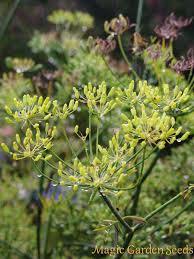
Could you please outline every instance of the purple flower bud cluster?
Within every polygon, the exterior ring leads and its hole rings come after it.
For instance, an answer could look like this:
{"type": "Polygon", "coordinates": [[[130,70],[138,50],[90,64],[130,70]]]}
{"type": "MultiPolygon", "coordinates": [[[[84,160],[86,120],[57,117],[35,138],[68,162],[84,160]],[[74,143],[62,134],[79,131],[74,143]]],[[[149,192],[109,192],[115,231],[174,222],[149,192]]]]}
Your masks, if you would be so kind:
{"type": "Polygon", "coordinates": [[[156,26],[154,30],[158,37],[163,38],[168,40],[171,39],[176,39],[180,33],[180,30],[185,27],[189,26],[192,22],[193,18],[176,17],[174,13],[171,13],[164,21],[164,23],[160,25],[156,26]]]}

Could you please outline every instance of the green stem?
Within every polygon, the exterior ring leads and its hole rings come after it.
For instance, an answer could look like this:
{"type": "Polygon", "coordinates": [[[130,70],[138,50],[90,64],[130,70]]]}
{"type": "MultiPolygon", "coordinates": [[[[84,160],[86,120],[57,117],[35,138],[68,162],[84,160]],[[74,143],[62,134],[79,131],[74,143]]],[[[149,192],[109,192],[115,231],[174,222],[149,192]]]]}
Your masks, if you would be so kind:
{"type": "Polygon", "coordinates": [[[91,123],[92,119],[92,115],[90,111],[89,113],[89,141],[90,155],[90,159],[93,160],[93,156],[92,143],[92,121],[91,123]]]}
{"type": "Polygon", "coordinates": [[[66,132],[66,131],[65,129],[64,134],[65,138],[70,149],[72,154],[76,157],[76,154],[73,148],[71,143],[70,142],[66,132]]]}
{"type": "Polygon", "coordinates": [[[98,150],[99,136],[99,122],[97,122],[96,136],[96,156],[98,156],[98,150]]]}
{"type": "Polygon", "coordinates": [[[104,201],[107,205],[111,211],[112,213],[117,219],[124,227],[127,231],[127,232],[131,232],[132,230],[131,228],[127,223],[121,216],[118,211],[119,210],[116,210],[113,206],[111,202],[105,194],[100,190],[99,191],[99,192],[102,197],[104,201]]]}
{"type": "Polygon", "coordinates": [[[139,33],[140,31],[140,27],[142,15],[142,12],[144,0],[139,0],[138,6],[137,17],[136,22],[136,26],[135,31],[139,33]]]}
{"type": "Polygon", "coordinates": [[[146,221],[153,217],[154,216],[158,213],[165,209],[166,207],[178,199],[183,196],[184,192],[181,192],[174,197],[159,207],[147,215],[145,218],[146,221]]]}
{"type": "Polygon", "coordinates": [[[65,165],[71,169],[74,170],[74,168],[67,163],[57,155],[54,151],[50,150],[50,153],[56,157],[58,159],[65,165]]]}
{"type": "Polygon", "coordinates": [[[132,65],[129,61],[123,48],[122,42],[121,40],[121,36],[119,35],[118,35],[117,39],[118,37],[118,42],[121,53],[123,57],[129,68],[133,74],[135,78],[139,79],[139,77],[135,70],[133,69],[132,65]]]}
{"type": "Polygon", "coordinates": [[[52,221],[52,216],[53,210],[51,209],[49,213],[48,221],[46,226],[45,235],[44,243],[43,254],[43,259],[46,259],[47,257],[48,240],[50,230],[52,221]]]}
{"type": "MultiPolygon", "coordinates": [[[[33,163],[34,165],[37,170],[42,176],[48,180],[57,183],[55,184],[59,184],[59,182],[55,180],[52,178],[51,178],[41,171],[35,163],[34,161],[33,163]]],[[[50,162],[49,164],[47,160],[47,164],[51,165],[50,164],[50,162]]]]}
{"type": "Polygon", "coordinates": [[[127,171],[129,171],[135,168],[139,165],[145,162],[145,160],[146,160],[154,153],[157,147],[156,147],[152,150],[153,151],[149,153],[144,159],[144,160],[141,160],[138,162],[133,166],[127,169],[127,171]]]}
{"type": "Polygon", "coordinates": [[[188,87],[189,89],[189,91],[191,91],[193,87],[194,79],[194,75],[191,79],[191,80],[188,87]]]}
{"type": "MultiPolygon", "coordinates": [[[[138,155],[143,149],[142,147],[141,149],[134,153],[126,162],[127,163],[128,163],[138,155]]],[[[116,171],[117,172],[123,167],[121,166],[119,166],[116,171]]]]}
{"type": "Polygon", "coordinates": [[[15,0],[6,17],[2,25],[2,27],[0,31],[0,39],[2,38],[10,23],[13,18],[15,12],[20,3],[21,0],[15,0]]]}
{"type": "Polygon", "coordinates": [[[164,222],[151,232],[151,234],[152,234],[161,229],[163,226],[168,224],[171,223],[183,213],[187,210],[193,205],[194,205],[194,200],[191,201],[191,202],[186,205],[183,209],[178,212],[172,217],[166,221],[164,222]]]}
{"type": "MultiPolygon", "coordinates": [[[[37,258],[40,259],[41,259],[41,233],[42,217],[42,206],[40,198],[41,198],[43,192],[44,184],[44,177],[40,177],[39,180],[39,202],[37,210],[37,226],[36,233],[37,237],[36,235],[37,241],[37,258]]],[[[44,174],[45,168],[45,162],[43,159],[42,164],[41,172],[44,174]]]]}
{"type": "Polygon", "coordinates": [[[130,213],[131,215],[135,215],[137,211],[139,200],[140,195],[142,186],[144,182],[148,177],[151,173],[158,160],[160,156],[161,151],[158,151],[155,156],[150,165],[146,171],[143,175],[138,185],[136,190],[135,191],[133,198],[133,203],[131,207],[130,213]]]}
{"type": "Polygon", "coordinates": [[[145,159],[146,149],[146,145],[143,150],[142,160],[142,164],[140,172],[140,177],[141,177],[144,169],[145,159]]]}

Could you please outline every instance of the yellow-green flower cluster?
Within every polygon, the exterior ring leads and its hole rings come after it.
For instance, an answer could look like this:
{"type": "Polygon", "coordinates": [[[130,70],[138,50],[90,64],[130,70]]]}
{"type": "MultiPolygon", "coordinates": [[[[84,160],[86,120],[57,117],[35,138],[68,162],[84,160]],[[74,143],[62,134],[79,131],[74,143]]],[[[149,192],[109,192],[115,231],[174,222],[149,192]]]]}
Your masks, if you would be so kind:
{"type": "Polygon", "coordinates": [[[75,100],[71,99],[69,103],[70,104],[64,104],[62,108],[59,105],[57,101],[58,100],[54,100],[52,103],[53,108],[52,109],[52,113],[51,113],[53,117],[59,117],[61,119],[65,119],[74,112],[78,109],[79,104],[78,100],[75,100]]]}
{"type": "Polygon", "coordinates": [[[107,88],[107,87],[105,82],[102,82],[99,86],[95,87],[90,82],[89,84],[84,86],[83,96],[76,88],[73,88],[75,96],[76,99],[80,100],[80,102],[86,103],[88,108],[89,112],[97,115],[102,118],[105,115],[109,112],[116,107],[117,103],[113,96],[115,92],[115,88],[113,87],[108,93],[107,88]]]}
{"type": "Polygon", "coordinates": [[[139,103],[143,103],[147,106],[153,109],[158,110],[161,112],[175,113],[186,112],[190,109],[189,100],[190,96],[189,95],[189,89],[188,87],[183,90],[182,91],[178,85],[174,89],[170,89],[169,84],[163,84],[160,88],[160,86],[156,87],[148,85],[147,81],[139,81],[135,91],[135,86],[134,81],[132,81],[127,88],[123,90],[119,89],[117,91],[118,96],[118,100],[120,103],[125,102],[128,107],[132,107],[135,104],[139,103]]]}
{"type": "Polygon", "coordinates": [[[65,168],[61,162],[59,162],[58,170],[58,174],[60,178],[60,185],[67,185],[72,186],[75,191],[80,186],[88,188],[99,188],[99,187],[112,190],[129,189],[131,188],[131,179],[130,181],[131,174],[135,172],[133,164],[134,160],[130,161],[131,156],[134,148],[130,148],[130,145],[124,144],[120,146],[119,132],[118,134],[117,132],[109,142],[109,148],[104,148],[98,145],[99,155],[94,157],[93,161],[88,164],[83,162],[76,158],[69,171],[69,167],[65,168]],[[126,173],[130,170],[130,174],[126,173]]]}
{"type": "Polygon", "coordinates": [[[61,9],[62,10],[56,10],[51,13],[52,14],[48,16],[48,21],[56,25],[64,25],[68,26],[71,25],[77,27],[77,26],[79,27],[92,28],[93,26],[93,18],[89,14],[81,12],[75,12],[65,11],[61,9]]]}
{"type": "Polygon", "coordinates": [[[6,118],[7,122],[13,123],[16,122],[20,122],[27,123],[33,125],[34,123],[38,123],[42,121],[46,121],[53,117],[57,118],[58,117],[61,119],[66,119],[68,115],[69,115],[78,109],[78,101],[70,100],[69,104],[65,104],[62,108],[59,106],[57,100],[52,101],[49,97],[48,97],[44,99],[41,95],[40,97],[36,96],[24,95],[22,101],[18,100],[15,97],[14,102],[14,106],[11,110],[8,106],[5,106],[5,110],[9,116],[9,117],[6,118]]]}
{"type": "Polygon", "coordinates": [[[147,144],[152,145],[156,145],[158,148],[163,149],[167,143],[172,144],[176,141],[180,142],[184,140],[189,136],[189,131],[180,137],[181,132],[183,127],[176,128],[175,121],[174,117],[170,117],[164,112],[161,114],[159,111],[147,109],[144,104],[140,104],[140,109],[132,108],[131,110],[132,118],[128,118],[125,114],[122,114],[122,117],[125,122],[122,126],[124,131],[126,142],[133,143],[132,146],[137,146],[135,145],[140,144],[144,146],[147,144]]]}
{"type": "Polygon", "coordinates": [[[51,116],[51,108],[52,102],[48,96],[45,100],[41,95],[40,97],[36,96],[24,95],[22,100],[18,100],[14,97],[14,105],[12,109],[11,109],[7,106],[5,106],[5,109],[9,117],[6,118],[8,122],[12,123],[17,122],[23,122],[24,124],[28,122],[31,124],[42,121],[43,120],[48,120],[51,116]]]}
{"type": "Polygon", "coordinates": [[[171,112],[175,111],[184,112],[188,111],[189,107],[187,102],[188,102],[190,96],[189,95],[189,89],[188,87],[183,90],[182,91],[178,85],[174,89],[170,89],[170,88],[168,84],[164,84],[160,87],[153,87],[148,85],[146,81],[144,82],[139,83],[139,94],[143,99],[144,97],[144,103],[152,106],[152,108],[161,110],[162,111],[167,112],[171,112]]]}
{"type": "MultiPolygon", "coordinates": [[[[79,103],[85,104],[89,112],[89,126],[83,134],[83,129],[80,133],[78,124],[74,129],[75,134],[83,140],[86,156],[82,159],[77,157],[72,163],[66,163],[60,159],[58,167],[58,173],[61,185],[72,186],[74,190],[80,188],[102,188],[108,190],[126,190],[134,187],[134,178],[131,178],[133,173],[136,172],[137,159],[141,152],[143,157],[147,151],[146,146],[155,147],[162,149],[168,144],[173,144],[175,141],[180,142],[188,138],[189,132],[184,133],[182,126],[178,127],[172,111],[179,108],[181,111],[185,111],[184,105],[187,105],[189,98],[188,89],[181,91],[178,86],[171,90],[167,84],[157,87],[150,86],[146,81],[139,81],[137,85],[132,80],[128,88],[122,89],[113,87],[109,90],[104,82],[97,86],[90,84],[84,86],[83,91],[73,88],[74,94],[74,98],[69,103],[62,106],[58,104],[57,100],[52,100],[48,97],[45,99],[41,97],[25,95],[22,101],[14,99],[14,108],[5,107],[10,122],[22,122],[27,124],[27,129],[23,138],[17,134],[16,139],[13,143],[11,152],[4,142],[1,145],[4,150],[12,155],[14,159],[18,160],[26,158],[31,158],[35,161],[44,159],[46,161],[52,158],[48,151],[52,147],[54,135],[56,134],[56,128],[50,129],[49,123],[50,118],[55,120],[62,119],[66,119],[69,115],[77,110],[79,103]],[[114,134],[105,147],[99,145],[98,130],[91,126],[93,115],[102,118],[117,106],[117,112],[120,112],[122,121],[119,125],[114,134]],[[97,136],[96,141],[95,152],[92,144],[92,135],[94,132],[97,136]],[[45,130],[43,136],[40,130],[46,123],[45,130]],[[39,122],[43,122],[40,127],[39,122]]],[[[54,169],[56,167],[49,163],[54,169]]]]}
{"type": "Polygon", "coordinates": [[[12,145],[12,150],[14,151],[11,151],[5,143],[2,143],[1,146],[4,151],[12,155],[13,159],[15,160],[19,160],[27,158],[30,158],[35,161],[39,161],[41,159],[47,160],[51,159],[52,155],[48,154],[46,154],[49,149],[51,149],[52,145],[52,141],[54,137],[56,134],[56,127],[51,128],[50,129],[48,124],[47,122],[45,129],[45,134],[41,133],[40,129],[38,124],[34,125],[34,129],[32,129],[28,128],[25,133],[25,136],[22,140],[19,134],[16,134],[16,138],[12,145]]]}

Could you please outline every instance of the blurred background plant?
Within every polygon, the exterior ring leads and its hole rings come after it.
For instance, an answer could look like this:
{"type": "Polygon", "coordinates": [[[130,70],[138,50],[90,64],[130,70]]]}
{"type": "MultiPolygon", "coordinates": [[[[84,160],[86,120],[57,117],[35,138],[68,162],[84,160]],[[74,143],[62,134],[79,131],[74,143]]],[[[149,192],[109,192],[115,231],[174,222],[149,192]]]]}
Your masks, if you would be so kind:
{"type": "MultiPolygon", "coordinates": [[[[193,182],[193,169],[194,163],[192,154],[194,129],[193,116],[193,73],[194,63],[192,30],[193,30],[191,0],[183,1],[143,1],[143,12],[139,9],[139,18],[136,19],[139,1],[78,1],[21,1],[1,1],[0,45],[1,53],[0,105],[1,115],[0,142],[6,142],[8,148],[12,147],[16,132],[23,138],[26,125],[15,123],[13,119],[28,120],[27,126],[36,126],[32,118],[38,118],[38,122],[51,120],[51,126],[57,126],[57,133],[53,143],[56,154],[69,163],[74,157],[73,150],[79,151],[78,155],[85,164],[87,160],[84,154],[83,139],[89,121],[86,105],[82,105],[69,111],[67,120],[58,120],[54,116],[61,117],[57,109],[66,103],[71,106],[70,100],[83,99],[83,89],[90,81],[95,88],[105,81],[108,93],[113,87],[118,90],[111,96],[120,108],[102,117],[102,126],[99,127],[99,116],[93,116],[91,126],[93,130],[98,128],[98,142],[107,149],[109,139],[115,142],[112,136],[123,123],[126,130],[126,141],[131,141],[134,137],[131,132],[135,133],[139,142],[146,140],[159,146],[162,150],[147,158],[143,171],[144,175],[137,189],[124,192],[109,192],[108,196],[113,204],[123,216],[138,215],[140,221],[149,213],[160,206],[193,182]],[[156,109],[160,115],[163,111],[175,120],[169,123],[164,119],[168,125],[175,126],[185,132],[189,131],[190,135],[176,142],[174,128],[168,128],[171,146],[163,142],[153,129],[156,119],[159,125],[160,118],[157,114],[153,115],[153,125],[150,111],[156,109]],[[23,99],[24,105],[16,100],[21,100],[24,94],[43,96],[47,100],[44,107],[37,109],[35,103],[23,99]],[[147,139],[141,132],[145,125],[150,129],[147,139]],[[129,123],[133,117],[138,121],[138,125],[129,123]],[[138,79],[147,80],[147,84],[144,82],[137,84],[138,79]],[[141,126],[137,134],[136,129],[137,125],[141,126]],[[146,115],[144,111],[143,102],[146,106],[146,115]],[[135,79],[135,84],[128,84],[135,79]],[[189,18],[179,18],[180,15],[189,18]],[[74,137],[78,132],[79,138],[74,137]],[[74,86],[78,91],[73,91],[74,86]]],[[[54,160],[54,167],[39,162],[40,173],[30,160],[16,161],[1,151],[0,155],[1,165],[1,184],[0,201],[2,222],[0,228],[0,258],[91,258],[91,251],[96,245],[111,246],[118,244],[122,245],[123,239],[117,222],[99,196],[87,189],[75,191],[77,187],[72,190],[71,185],[64,187],[51,181],[59,170],[56,157],[54,160]],[[44,179],[42,172],[50,178],[44,179]]],[[[140,246],[151,244],[161,247],[168,245],[182,247],[193,244],[193,197],[176,201],[173,209],[168,208],[162,213],[155,216],[133,240],[133,244],[140,246]]],[[[126,222],[131,225],[140,222],[133,218],[126,222]]],[[[132,175],[134,183],[138,180],[138,173],[137,178],[132,175]]],[[[110,178],[112,188],[116,183],[110,178]]],[[[40,133],[45,132],[40,124],[40,133]]],[[[26,131],[27,140],[31,133],[26,131]]],[[[98,159],[93,166],[98,167],[98,159]]],[[[96,142],[96,135],[91,142],[96,142]]],[[[67,111],[65,106],[63,114],[67,111]]],[[[76,182],[72,177],[70,180],[76,182]]]]}

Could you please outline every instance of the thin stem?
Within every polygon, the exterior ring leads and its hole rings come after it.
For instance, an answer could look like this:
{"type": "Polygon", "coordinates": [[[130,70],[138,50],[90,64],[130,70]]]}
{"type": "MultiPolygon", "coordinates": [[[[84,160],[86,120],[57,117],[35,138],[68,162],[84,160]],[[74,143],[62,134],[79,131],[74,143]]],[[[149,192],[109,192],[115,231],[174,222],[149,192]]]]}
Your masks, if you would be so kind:
{"type": "MultiPolygon", "coordinates": [[[[51,178],[41,171],[35,163],[34,161],[33,163],[34,165],[37,170],[43,177],[44,178],[46,178],[48,180],[56,183],[59,184],[59,182],[55,180],[52,178],[51,178]]],[[[48,161],[47,162],[48,164],[48,161]]]]}
{"type": "Polygon", "coordinates": [[[191,80],[188,87],[189,89],[189,91],[191,91],[193,86],[194,80],[194,75],[191,79],[191,80]]]}
{"type": "Polygon", "coordinates": [[[186,205],[183,209],[178,212],[172,217],[166,221],[164,222],[151,232],[151,234],[152,234],[161,229],[163,226],[168,224],[171,223],[183,213],[187,210],[193,205],[194,205],[194,200],[191,201],[191,202],[186,205]]]}
{"type": "Polygon", "coordinates": [[[118,42],[121,53],[124,59],[128,66],[131,70],[131,71],[133,74],[135,78],[139,79],[139,77],[135,70],[134,70],[132,65],[128,59],[125,52],[122,44],[121,37],[120,35],[118,35],[117,39],[118,37],[118,42]]]}
{"type": "MultiPolygon", "coordinates": [[[[44,182],[44,177],[40,177],[42,178],[39,178],[39,202],[37,210],[37,226],[36,233],[37,237],[36,235],[37,241],[37,255],[38,259],[41,259],[41,233],[42,217],[42,205],[40,199],[41,195],[42,197],[43,190],[44,186],[43,188],[44,182]]],[[[45,162],[43,159],[42,164],[41,172],[44,174],[45,168],[45,162]]]]}
{"type": "Polygon", "coordinates": [[[99,136],[99,122],[97,122],[96,136],[96,156],[98,156],[98,150],[99,136]]]}
{"type": "Polygon", "coordinates": [[[0,39],[2,38],[10,23],[13,18],[15,12],[20,3],[21,0],[15,0],[6,17],[2,25],[2,27],[0,31],[0,39]]]}
{"type": "Polygon", "coordinates": [[[142,160],[142,164],[140,172],[140,177],[141,177],[144,169],[145,159],[146,149],[146,145],[143,150],[142,160]]]}
{"type": "Polygon", "coordinates": [[[45,235],[44,243],[43,254],[43,259],[46,259],[47,257],[48,240],[49,235],[52,221],[52,216],[53,210],[52,207],[49,213],[48,221],[46,226],[45,235]]]}
{"type": "Polygon", "coordinates": [[[99,192],[102,197],[104,201],[107,205],[111,211],[112,213],[117,219],[124,227],[128,232],[131,232],[132,230],[131,228],[127,223],[121,216],[118,211],[119,210],[116,210],[113,206],[111,202],[108,198],[103,192],[99,190],[99,192]]]}
{"type": "Polygon", "coordinates": [[[136,26],[135,31],[139,33],[140,31],[141,20],[142,16],[142,12],[144,0],[139,0],[138,7],[137,15],[136,22],[136,26]]]}
{"type": "Polygon", "coordinates": [[[143,175],[138,185],[136,190],[135,191],[133,198],[133,201],[130,212],[131,215],[135,215],[137,211],[139,200],[141,189],[144,182],[148,177],[151,173],[158,160],[160,156],[160,151],[158,151],[151,163],[147,170],[143,175]]]}
{"type": "Polygon", "coordinates": [[[146,216],[145,219],[146,221],[153,217],[154,216],[158,213],[165,209],[166,207],[178,199],[183,196],[183,192],[181,192],[174,197],[162,205],[158,208],[153,211],[146,216]]]}
{"type": "MultiPolygon", "coordinates": [[[[143,149],[142,147],[141,149],[134,153],[126,162],[127,163],[128,163],[140,153],[143,149]]],[[[121,166],[119,166],[116,171],[116,172],[123,167],[121,166]]]]}
{"type": "MultiPolygon", "coordinates": [[[[83,147],[81,147],[77,153],[77,157],[78,156],[82,153],[85,148],[85,144],[84,143],[83,147]]],[[[93,135],[92,138],[92,143],[94,143],[96,139],[96,135],[93,135]]],[[[104,129],[102,128],[103,129],[99,130],[99,137],[101,135],[104,129]]],[[[87,152],[86,151],[86,153],[87,153],[87,152]]]]}
{"type": "Polygon", "coordinates": [[[92,125],[91,127],[92,121],[91,123],[92,118],[92,114],[93,113],[89,112],[89,141],[90,155],[90,159],[93,160],[93,156],[92,143],[92,125]]]}
{"type": "Polygon", "coordinates": [[[133,166],[127,169],[127,171],[131,170],[135,168],[139,165],[143,163],[144,163],[145,160],[146,160],[153,154],[157,147],[156,147],[152,150],[153,151],[149,153],[144,159],[144,160],[141,160],[138,162],[133,166]]]}
{"type": "Polygon", "coordinates": [[[66,131],[65,129],[64,134],[65,138],[67,142],[72,154],[76,157],[76,154],[73,148],[71,143],[70,142],[66,132],[66,131]]]}
{"type": "Polygon", "coordinates": [[[51,150],[50,149],[50,153],[56,157],[58,159],[65,165],[71,169],[74,170],[74,168],[72,167],[62,159],[54,152],[51,150]]]}

